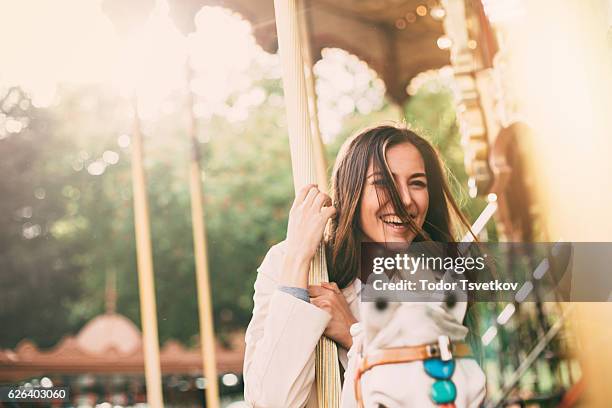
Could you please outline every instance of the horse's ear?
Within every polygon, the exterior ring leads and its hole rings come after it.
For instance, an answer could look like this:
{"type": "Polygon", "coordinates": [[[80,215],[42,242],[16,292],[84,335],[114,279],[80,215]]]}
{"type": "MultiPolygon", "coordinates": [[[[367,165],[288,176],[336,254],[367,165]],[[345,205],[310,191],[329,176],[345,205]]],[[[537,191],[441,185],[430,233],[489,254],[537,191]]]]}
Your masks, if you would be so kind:
{"type": "Polygon", "coordinates": [[[448,310],[450,310],[456,305],[457,301],[457,296],[455,292],[453,291],[448,291],[445,293],[444,300],[445,304],[448,310]]]}
{"type": "Polygon", "coordinates": [[[457,304],[460,302],[467,302],[468,300],[467,293],[459,289],[456,285],[458,285],[458,279],[461,276],[453,272],[446,271],[442,279],[446,283],[455,285],[455,289],[449,290],[444,291],[443,298],[443,303],[446,310],[451,311],[456,308],[457,304]]]}
{"type": "Polygon", "coordinates": [[[380,297],[375,301],[375,305],[376,309],[380,311],[384,311],[389,305],[389,304],[388,300],[382,297],[380,297]]]}

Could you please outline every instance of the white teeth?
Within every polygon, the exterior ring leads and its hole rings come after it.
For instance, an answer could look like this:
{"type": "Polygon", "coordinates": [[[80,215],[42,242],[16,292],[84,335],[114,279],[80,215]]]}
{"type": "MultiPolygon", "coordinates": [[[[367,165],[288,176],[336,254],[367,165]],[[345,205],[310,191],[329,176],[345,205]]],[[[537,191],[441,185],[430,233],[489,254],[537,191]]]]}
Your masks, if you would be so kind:
{"type": "Polygon", "coordinates": [[[395,216],[385,216],[387,217],[383,217],[382,220],[383,222],[392,223],[402,223],[401,219],[399,217],[395,216]]]}
{"type": "MultiPolygon", "coordinates": [[[[383,222],[390,223],[401,224],[403,223],[401,219],[398,216],[392,215],[388,216],[382,216],[381,219],[383,222]]],[[[410,216],[412,219],[416,218],[416,215],[410,214],[410,216]]]]}

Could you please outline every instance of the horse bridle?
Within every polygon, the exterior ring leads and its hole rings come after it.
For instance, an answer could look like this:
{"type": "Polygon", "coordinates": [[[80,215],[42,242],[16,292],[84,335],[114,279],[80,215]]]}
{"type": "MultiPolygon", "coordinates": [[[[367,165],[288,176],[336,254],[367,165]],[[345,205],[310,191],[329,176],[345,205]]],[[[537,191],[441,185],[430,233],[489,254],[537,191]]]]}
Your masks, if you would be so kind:
{"type": "Polygon", "coordinates": [[[425,360],[434,358],[438,358],[444,361],[448,361],[454,358],[460,358],[471,357],[472,354],[469,345],[464,342],[451,342],[447,336],[439,336],[438,341],[439,342],[415,346],[410,346],[382,349],[377,350],[362,357],[355,376],[355,395],[359,408],[364,408],[360,380],[362,375],[372,368],[380,365],[391,364],[406,363],[425,360]]]}

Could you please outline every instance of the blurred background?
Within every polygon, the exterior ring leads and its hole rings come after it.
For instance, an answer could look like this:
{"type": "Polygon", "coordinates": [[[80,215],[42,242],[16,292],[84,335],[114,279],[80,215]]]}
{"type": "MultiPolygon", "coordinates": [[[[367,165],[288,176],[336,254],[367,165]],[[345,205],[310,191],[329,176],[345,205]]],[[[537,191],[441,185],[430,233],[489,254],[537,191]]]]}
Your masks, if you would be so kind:
{"type": "MultiPolygon", "coordinates": [[[[176,1],[25,0],[0,2],[0,35],[3,40],[0,75],[0,384],[69,385],[72,396],[67,406],[133,406],[146,403],[133,203],[133,136],[142,134],[150,220],[163,392],[166,406],[203,406],[207,379],[202,375],[188,167],[194,151],[189,134],[195,129],[202,181],[218,377],[222,406],[241,407],[244,331],[250,319],[256,269],[270,246],[284,239],[293,186],[285,110],[272,1],[176,1]]],[[[611,45],[609,3],[601,1],[540,2],[536,5],[521,1],[304,1],[305,43],[312,55],[305,65],[313,73],[318,126],[329,170],[341,144],[356,130],[383,121],[404,122],[438,147],[450,172],[453,192],[483,241],[608,240],[606,235],[561,235],[564,208],[549,204],[574,179],[559,180],[550,154],[577,150],[587,158],[573,163],[592,164],[586,174],[612,174],[601,148],[609,148],[609,81],[597,82],[608,73],[611,45]]],[[[537,302],[478,305],[478,324],[489,388],[488,406],[572,406],[583,395],[583,368],[572,351],[577,340],[566,327],[567,313],[562,304],[537,302]]],[[[609,193],[594,204],[602,215],[609,193]]],[[[540,260],[519,253],[534,269],[540,260]]],[[[602,230],[611,222],[608,216],[600,219],[602,230]]]]}

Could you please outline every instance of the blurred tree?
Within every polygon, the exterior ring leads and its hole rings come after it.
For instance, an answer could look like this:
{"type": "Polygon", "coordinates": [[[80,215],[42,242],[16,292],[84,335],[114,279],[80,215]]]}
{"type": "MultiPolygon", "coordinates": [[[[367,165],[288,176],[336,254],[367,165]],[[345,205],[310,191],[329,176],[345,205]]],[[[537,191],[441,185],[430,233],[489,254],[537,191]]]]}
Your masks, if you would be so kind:
{"type": "MultiPolygon", "coordinates": [[[[62,88],[58,103],[37,113],[42,117],[28,116],[31,125],[25,130],[0,140],[0,154],[3,173],[0,188],[3,198],[0,224],[3,279],[0,296],[9,307],[0,309],[0,324],[11,329],[0,336],[0,347],[12,347],[26,336],[42,346],[53,345],[63,335],[76,332],[87,320],[104,311],[104,292],[106,273],[113,269],[117,274],[117,311],[140,324],[134,238],[128,130],[130,123],[128,106],[103,90],[93,88],[62,88]],[[24,235],[32,233],[41,227],[40,235],[25,240],[24,235]],[[48,316],[43,326],[33,316],[48,316]],[[23,281],[31,268],[33,275],[26,285],[23,281]],[[46,197],[42,200],[34,198],[39,193],[46,197]],[[60,272],[49,271],[52,266],[60,272]]],[[[215,321],[221,335],[232,329],[245,326],[250,318],[255,271],[270,245],[283,239],[286,226],[286,217],[293,193],[288,144],[283,128],[284,110],[282,105],[262,103],[245,121],[231,122],[217,115],[201,124],[204,186],[215,321]]],[[[198,332],[197,306],[187,177],[189,146],[183,124],[183,112],[174,111],[144,125],[147,170],[153,243],[160,338],[162,342],[172,337],[192,344],[198,332]]],[[[259,84],[272,99],[281,97],[280,81],[263,79],[259,84]]]]}
{"type": "Polygon", "coordinates": [[[0,122],[5,126],[0,137],[0,206],[0,328],[0,347],[12,347],[27,334],[41,345],[48,346],[55,342],[69,324],[69,302],[77,298],[81,293],[77,278],[80,271],[79,267],[68,260],[71,251],[77,250],[54,236],[51,231],[55,222],[68,215],[67,196],[70,192],[62,188],[67,181],[62,167],[66,164],[64,158],[57,156],[57,152],[69,149],[69,144],[57,137],[52,130],[55,125],[53,118],[43,111],[33,107],[28,96],[18,88],[0,90],[0,122]]]}
{"type": "MultiPolygon", "coordinates": [[[[44,347],[56,343],[63,334],[74,333],[88,320],[104,311],[104,290],[107,271],[117,272],[117,311],[140,324],[134,236],[129,146],[130,117],[128,105],[103,88],[93,87],[61,88],[58,102],[44,110],[27,109],[28,125],[24,130],[0,139],[0,192],[3,198],[0,216],[0,248],[2,267],[0,296],[8,307],[0,308],[0,324],[11,329],[0,334],[0,347],[11,347],[26,336],[44,347]]],[[[284,239],[288,211],[293,197],[292,176],[280,79],[264,75],[253,82],[250,89],[230,96],[225,104],[228,112],[243,110],[244,95],[263,95],[248,107],[248,115],[206,114],[199,119],[199,136],[203,159],[204,194],[216,330],[221,336],[236,328],[244,328],[251,317],[253,284],[257,267],[270,246],[284,239]]],[[[194,345],[198,325],[188,180],[189,144],[183,107],[184,97],[180,92],[170,97],[165,107],[143,122],[154,259],[160,341],[172,338],[194,345]]],[[[406,120],[439,147],[450,170],[465,185],[461,151],[449,92],[426,92],[415,95],[405,109],[406,120]]],[[[327,146],[330,169],[341,143],[354,131],[381,121],[402,119],[402,111],[386,102],[381,110],[359,115],[357,107],[344,120],[341,133],[327,146]]]]}

